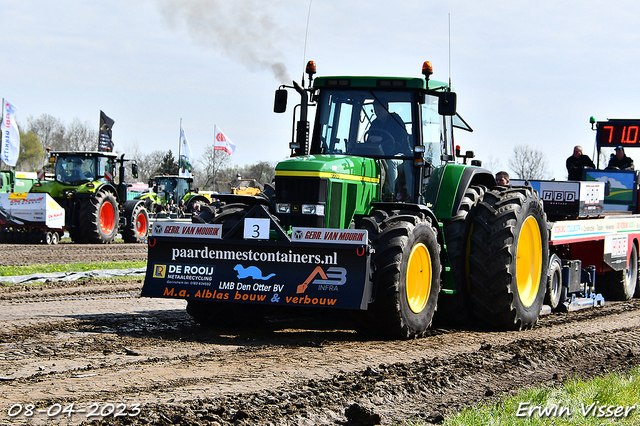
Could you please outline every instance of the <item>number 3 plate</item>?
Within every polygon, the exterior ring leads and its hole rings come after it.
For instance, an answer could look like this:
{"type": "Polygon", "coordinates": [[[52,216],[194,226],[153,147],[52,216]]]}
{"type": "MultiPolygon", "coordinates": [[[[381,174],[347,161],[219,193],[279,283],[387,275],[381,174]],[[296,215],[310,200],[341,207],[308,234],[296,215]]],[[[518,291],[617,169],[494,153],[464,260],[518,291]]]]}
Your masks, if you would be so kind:
{"type": "Polygon", "coordinates": [[[244,224],[244,239],[269,239],[270,225],[270,219],[266,218],[246,218],[244,224]]]}

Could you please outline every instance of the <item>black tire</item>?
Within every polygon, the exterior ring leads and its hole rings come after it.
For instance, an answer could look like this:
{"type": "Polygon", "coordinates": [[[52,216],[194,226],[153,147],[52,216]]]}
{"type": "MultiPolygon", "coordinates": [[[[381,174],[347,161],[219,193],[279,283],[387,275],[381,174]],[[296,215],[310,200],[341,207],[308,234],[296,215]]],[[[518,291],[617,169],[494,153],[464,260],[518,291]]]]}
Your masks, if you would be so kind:
{"type": "Polygon", "coordinates": [[[59,243],[60,239],[60,235],[57,231],[53,231],[51,234],[51,243],[52,245],[56,245],[59,243]]]}
{"type": "MultiPolygon", "coordinates": [[[[263,306],[253,304],[249,305],[230,302],[204,301],[202,300],[187,300],[187,313],[194,318],[197,323],[204,326],[219,326],[223,327],[244,326],[259,326],[263,324],[265,316],[263,306]]],[[[222,224],[222,236],[240,221],[251,208],[243,204],[231,204],[233,205],[224,206],[220,214],[216,215],[210,223],[215,223],[222,224]]]]}
{"type": "Polygon", "coordinates": [[[54,234],[50,231],[46,231],[44,234],[43,242],[48,245],[52,245],[53,243],[53,239],[52,234],[54,234]]]}
{"type": "Polygon", "coordinates": [[[555,253],[550,257],[546,290],[544,301],[544,304],[549,305],[553,311],[558,311],[564,301],[565,293],[563,290],[562,275],[562,266],[560,258],[555,253]]]}
{"type": "Polygon", "coordinates": [[[376,335],[388,338],[410,339],[423,336],[432,323],[440,289],[441,264],[440,259],[440,246],[437,240],[437,233],[430,219],[422,214],[397,212],[377,223],[384,215],[380,213],[375,217],[361,222],[373,234],[377,227],[380,232],[371,236],[375,251],[371,261],[375,266],[373,277],[375,289],[375,299],[363,316],[366,320],[365,326],[376,335]]]}
{"type": "Polygon", "coordinates": [[[631,252],[629,258],[629,267],[619,271],[612,271],[604,274],[596,279],[596,290],[604,295],[605,300],[624,301],[630,300],[638,291],[638,251],[636,246],[633,242],[631,245],[631,252]]]}
{"type": "Polygon", "coordinates": [[[549,249],[547,224],[542,202],[534,190],[527,187],[496,187],[486,191],[482,201],[475,210],[469,244],[469,266],[468,277],[470,285],[469,300],[474,316],[481,322],[491,327],[503,330],[519,330],[533,327],[537,322],[543,302],[547,280],[548,258],[549,249]]]}
{"type": "Polygon", "coordinates": [[[471,186],[465,192],[457,212],[449,219],[443,222],[443,228],[448,257],[456,293],[452,294],[440,293],[438,307],[435,317],[438,323],[446,325],[460,325],[466,323],[469,319],[468,297],[467,266],[467,249],[472,220],[473,210],[482,199],[486,188],[482,186],[471,186]]]}
{"type": "Polygon", "coordinates": [[[89,243],[100,244],[111,243],[115,238],[118,232],[119,216],[119,211],[117,202],[115,198],[111,193],[105,192],[99,192],[90,199],[82,203],[80,211],[80,230],[83,235],[83,241],[89,243]]]}
{"type": "Polygon", "coordinates": [[[215,208],[212,206],[207,204],[203,204],[201,208],[199,215],[193,216],[192,219],[192,223],[204,223],[206,224],[213,223],[213,219],[215,218],[216,214],[215,208]]]}
{"type": "Polygon", "coordinates": [[[149,216],[147,211],[144,207],[143,203],[139,203],[133,210],[131,216],[128,221],[128,225],[122,229],[121,235],[125,243],[144,243],[148,237],[149,231],[149,216]]]}

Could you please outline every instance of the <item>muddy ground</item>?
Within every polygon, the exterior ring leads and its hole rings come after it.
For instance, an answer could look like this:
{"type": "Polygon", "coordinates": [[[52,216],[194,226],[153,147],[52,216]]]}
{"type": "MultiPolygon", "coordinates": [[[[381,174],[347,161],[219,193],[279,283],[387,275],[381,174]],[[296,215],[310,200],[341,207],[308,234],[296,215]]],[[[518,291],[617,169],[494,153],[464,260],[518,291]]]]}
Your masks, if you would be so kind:
{"type": "MultiPolygon", "coordinates": [[[[199,327],[185,312],[185,301],[139,298],[142,281],[86,280],[69,283],[49,283],[37,286],[0,286],[0,424],[106,424],[257,425],[342,425],[397,424],[417,418],[434,424],[465,406],[494,401],[530,385],[556,386],[572,376],[586,377],[626,369],[640,362],[640,301],[606,303],[603,308],[543,316],[535,329],[522,332],[490,332],[470,326],[459,328],[436,325],[425,339],[406,341],[381,341],[364,338],[353,331],[350,322],[331,311],[319,316],[276,318],[261,327],[214,329],[199,327]]],[[[42,246],[0,245],[0,265],[111,260],[146,260],[146,246],[118,244],[103,246],[62,244],[54,247],[42,246]]]]}

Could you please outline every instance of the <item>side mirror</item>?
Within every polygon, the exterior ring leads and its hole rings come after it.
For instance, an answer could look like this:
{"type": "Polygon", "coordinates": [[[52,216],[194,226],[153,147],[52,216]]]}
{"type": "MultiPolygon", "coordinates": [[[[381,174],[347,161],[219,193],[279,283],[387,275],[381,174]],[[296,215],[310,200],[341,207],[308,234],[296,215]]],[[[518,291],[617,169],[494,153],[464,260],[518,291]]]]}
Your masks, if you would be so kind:
{"type": "Polygon", "coordinates": [[[275,113],[285,113],[287,104],[288,93],[286,89],[279,89],[275,91],[274,110],[275,113]]]}
{"type": "Polygon", "coordinates": [[[439,95],[438,109],[438,113],[443,116],[452,116],[456,115],[457,99],[457,94],[454,92],[444,92],[439,95]]]}
{"type": "Polygon", "coordinates": [[[133,163],[132,166],[132,176],[137,179],[138,177],[138,167],[136,163],[133,163]]]}

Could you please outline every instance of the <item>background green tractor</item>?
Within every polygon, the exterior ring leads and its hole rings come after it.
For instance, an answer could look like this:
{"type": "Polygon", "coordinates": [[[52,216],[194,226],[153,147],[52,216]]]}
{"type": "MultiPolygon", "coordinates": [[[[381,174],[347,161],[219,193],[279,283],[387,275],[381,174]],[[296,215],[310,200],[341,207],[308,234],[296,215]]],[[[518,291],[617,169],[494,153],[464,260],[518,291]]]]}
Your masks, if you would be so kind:
{"type": "MultiPolygon", "coordinates": [[[[301,97],[294,128],[295,139],[290,145],[292,157],[276,165],[275,192],[254,197],[219,194],[218,198],[224,203],[216,215],[208,215],[209,222],[222,224],[222,236],[237,234],[238,223],[258,205],[265,207],[273,221],[289,236],[295,228],[366,229],[372,251],[371,268],[372,295],[367,307],[356,313],[361,326],[377,334],[397,338],[421,337],[431,324],[436,312],[459,318],[471,313],[476,320],[500,329],[530,328],[537,321],[544,297],[548,263],[548,236],[542,202],[530,187],[497,187],[492,173],[482,168],[471,152],[463,153],[454,145],[453,128],[473,131],[456,112],[456,94],[448,83],[431,80],[431,64],[425,61],[422,78],[339,76],[314,78],[315,64],[311,61],[307,67],[309,86],[283,86],[277,91],[274,106],[275,112],[285,112],[289,87],[295,89],[301,97]],[[310,138],[307,115],[314,108],[315,122],[310,138]]],[[[232,311],[249,312],[231,304],[220,303],[213,309],[210,302],[188,300],[188,312],[200,321],[211,323],[213,315],[220,321],[232,311]]]]}
{"type": "Polygon", "coordinates": [[[149,180],[149,192],[136,198],[143,201],[147,210],[153,213],[161,213],[159,212],[191,214],[194,210],[199,210],[201,206],[210,203],[209,199],[192,188],[193,178],[174,175],[160,175],[149,180]]]}
{"type": "MultiPolygon", "coordinates": [[[[143,202],[139,200],[127,200],[127,185],[125,181],[125,164],[124,154],[120,157],[113,153],[101,152],[73,152],[62,151],[50,153],[49,163],[54,165],[54,180],[37,182],[29,192],[38,193],[48,193],[65,209],[65,229],[75,243],[111,243],[119,232],[124,241],[130,243],[143,243],[148,236],[149,218],[143,202]],[[116,165],[119,165],[119,182],[114,181],[116,165]]],[[[132,163],[132,176],[137,178],[137,165],[132,163]]]]}

